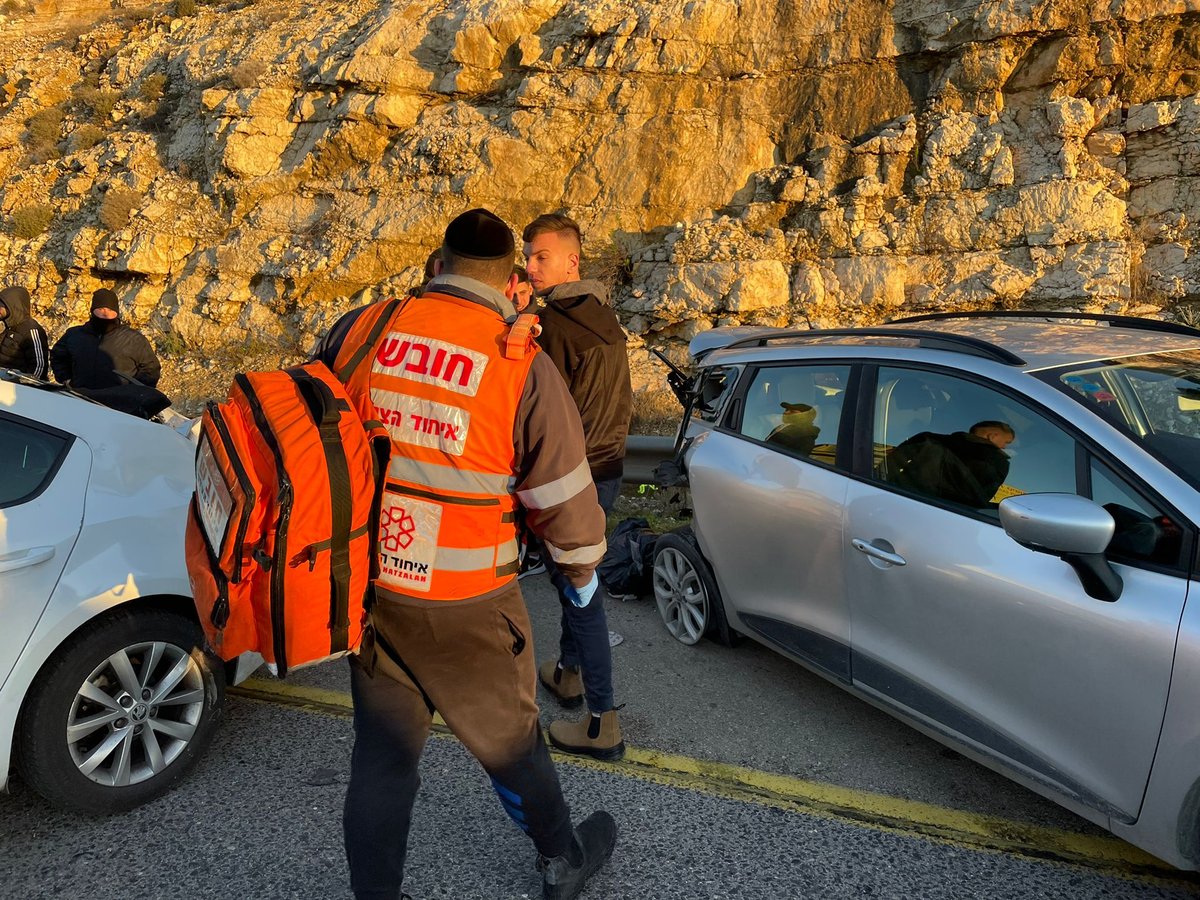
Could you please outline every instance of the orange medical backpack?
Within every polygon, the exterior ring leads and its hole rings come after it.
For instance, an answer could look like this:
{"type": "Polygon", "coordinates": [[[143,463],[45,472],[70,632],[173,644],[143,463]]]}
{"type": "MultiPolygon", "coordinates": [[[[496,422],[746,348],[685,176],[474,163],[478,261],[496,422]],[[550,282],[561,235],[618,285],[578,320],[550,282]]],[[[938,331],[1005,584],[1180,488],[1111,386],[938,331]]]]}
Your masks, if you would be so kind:
{"type": "Polygon", "coordinates": [[[210,403],[202,419],[196,463],[197,480],[186,531],[186,558],[194,599],[209,645],[220,658],[229,660],[247,651],[257,651],[280,678],[296,667],[353,652],[362,637],[365,599],[379,567],[376,553],[379,501],[390,452],[390,439],[382,425],[362,422],[341,383],[323,363],[314,362],[285,370],[238,374],[225,403],[210,403]]]}

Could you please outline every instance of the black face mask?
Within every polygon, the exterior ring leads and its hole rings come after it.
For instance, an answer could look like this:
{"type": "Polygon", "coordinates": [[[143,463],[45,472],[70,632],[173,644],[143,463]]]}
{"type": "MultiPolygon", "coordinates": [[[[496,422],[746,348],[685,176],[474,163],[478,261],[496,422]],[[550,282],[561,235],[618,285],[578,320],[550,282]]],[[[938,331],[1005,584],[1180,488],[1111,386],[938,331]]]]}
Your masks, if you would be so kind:
{"type": "Polygon", "coordinates": [[[97,332],[101,334],[105,334],[118,324],[119,319],[107,319],[101,318],[93,314],[90,320],[92,328],[97,332]]]}

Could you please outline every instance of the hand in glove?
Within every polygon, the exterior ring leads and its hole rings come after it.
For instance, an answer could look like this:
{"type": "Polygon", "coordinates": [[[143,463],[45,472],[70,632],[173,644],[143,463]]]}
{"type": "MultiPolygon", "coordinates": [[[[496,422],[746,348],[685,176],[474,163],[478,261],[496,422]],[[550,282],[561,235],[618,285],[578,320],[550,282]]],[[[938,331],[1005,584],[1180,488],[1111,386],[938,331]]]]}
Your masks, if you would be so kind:
{"type": "Polygon", "coordinates": [[[568,584],[566,591],[567,597],[573,605],[579,608],[585,608],[590,603],[598,588],[598,578],[594,571],[590,580],[584,587],[578,587],[568,584]]]}

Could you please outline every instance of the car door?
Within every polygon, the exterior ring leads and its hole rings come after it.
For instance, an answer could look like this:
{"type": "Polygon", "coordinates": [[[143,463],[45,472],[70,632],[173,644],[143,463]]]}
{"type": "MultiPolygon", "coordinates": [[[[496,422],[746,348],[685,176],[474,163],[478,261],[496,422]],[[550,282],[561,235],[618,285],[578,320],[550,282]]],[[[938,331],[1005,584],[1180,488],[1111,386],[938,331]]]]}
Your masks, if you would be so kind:
{"type": "Polygon", "coordinates": [[[743,375],[732,419],[696,439],[688,457],[688,473],[695,513],[694,529],[713,568],[732,626],[845,680],[849,678],[848,620],[845,604],[842,527],[848,453],[840,450],[842,410],[846,405],[852,367],[842,364],[788,365],[754,367],[743,375]]]}
{"type": "MultiPolygon", "coordinates": [[[[1029,550],[1009,538],[998,523],[997,501],[1024,492],[1096,490],[1096,501],[1138,507],[1148,515],[1164,515],[1110,468],[1094,460],[1061,424],[1005,391],[967,377],[898,367],[879,367],[874,393],[875,463],[867,478],[852,485],[847,498],[848,581],[855,685],[940,733],[953,735],[981,753],[1121,821],[1132,821],[1139,811],[1164,712],[1174,647],[1188,581],[1169,564],[1136,558],[1137,540],[1127,541],[1129,552],[1112,554],[1125,588],[1117,603],[1089,598],[1071,567],[1056,556],[1029,550]],[[966,473],[945,453],[960,444],[987,462],[966,473]],[[1010,436],[987,447],[971,426],[991,424],[977,432],[1010,436]],[[980,489],[976,500],[968,501],[961,485],[970,480],[980,489]],[[927,455],[914,448],[940,444],[927,455]]],[[[1178,541],[1171,552],[1183,559],[1178,541]]]]}
{"type": "Polygon", "coordinates": [[[6,680],[53,593],[80,530],[90,466],[90,452],[87,446],[66,433],[5,413],[0,413],[0,526],[0,619],[5,625],[0,631],[0,687],[6,680]]]}

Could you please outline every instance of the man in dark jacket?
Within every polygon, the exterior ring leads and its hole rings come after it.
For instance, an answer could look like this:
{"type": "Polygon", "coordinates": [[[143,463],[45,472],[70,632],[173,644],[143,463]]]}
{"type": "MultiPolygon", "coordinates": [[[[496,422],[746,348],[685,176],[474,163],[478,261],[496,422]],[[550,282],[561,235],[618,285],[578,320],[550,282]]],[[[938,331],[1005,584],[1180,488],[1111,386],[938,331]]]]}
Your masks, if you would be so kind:
{"type": "Polygon", "coordinates": [[[956,432],[950,435],[931,432],[922,432],[904,441],[887,455],[887,479],[901,487],[978,509],[990,506],[993,497],[1008,475],[1010,460],[1004,450],[1015,438],[1014,430],[1005,422],[987,420],[976,423],[968,432],[956,432]]]}
{"type": "Polygon", "coordinates": [[[51,353],[50,363],[55,379],[76,389],[91,390],[117,387],[127,383],[121,376],[127,376],[148,387],[156,387],[161,373],[160,363],[147,337],[120,321],[118,299],[110,289],[99,289],[93,293],[90,320],[85,324],[69,328],[55,345],[51,353]]]}
{"type": "MultiPolygon", "coordinates": [[[[522,232],[527,272],[542,306],[540,311],[542,334],[537,340],[563,376],[582,418],[587,448],[587,461],[601,507],[609,513],[619,493],[632,408],[632,393],[625,334],[607,300],[607,290],[600,282],[580,279],[581,237],[578,224],[564,214],[540,215],[522,232]]],[[[547,561],[563,607],[559,659],[547,661],[539,667],[539,680],[565,706],[575,706],[586,696],[590,715],[581,722],[554,721],[549,728],[550,741],[560,749],[604,759],[620,759],[625,749],[614,705],[611,652],[602,597],[579,609],[568,600],[567,583],[555,570],[553,555],[547,561]]]]}
{"type": "Polygon", "coordinates": [[[0,291],[0,320],[4,325],[3,336],[0,340],[0,369],[16,369],[40,379],[47,379],[48,371],[49,347],[45,330],[31,315],[31,297],[24,287],[12,286],[0,291]]]}

